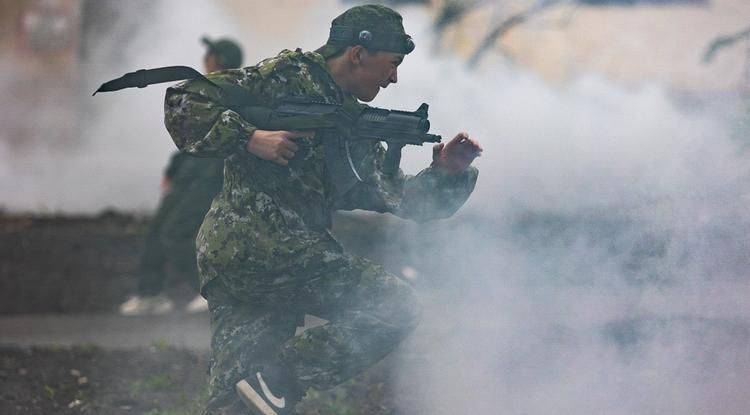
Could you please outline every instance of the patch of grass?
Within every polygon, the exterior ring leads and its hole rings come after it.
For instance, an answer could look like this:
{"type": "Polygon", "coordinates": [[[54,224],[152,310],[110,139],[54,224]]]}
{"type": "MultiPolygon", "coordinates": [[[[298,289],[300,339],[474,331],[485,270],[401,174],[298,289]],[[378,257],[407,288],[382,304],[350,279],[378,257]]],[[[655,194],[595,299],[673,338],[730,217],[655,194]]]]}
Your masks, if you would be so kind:
{"type": "Polygon", "coordinates": [[[46,347],[50,351],[54,352],[58,352],[64,350],[65,350],[65,346],[58,344],[52,344],[46,347]]]}
{"type": "Polygon", "coordinates": [[[353,402],[349,399],[345,390],[338,388],[333,390],[321,392],[312,389],[308,391],[307,397],[306,408],[309,412],[304,413],[334,415],[357,415],[361,414],[361,409],[353,402]]]}
{"type": "Polygon", "coordinates": [[[154,408],[144,414],[145,415],[190,415],[199,414],[199,412],[186,412],[182,409],[169,409],[163,410],[154,408]]]}
{"type": "Polygon", "coordinates": [[[139,395],[144,392],[152,392],[167,391],[173,389],[175,385],[174,381],[171,379],[170,374],[165,372],[166,373],[155,374],[141,380],[137,380],[131,383],[130,388],[131,394],[135,395],[139,395]]]}
{"type": "Polygon", "coordinates": [[[44,388],[45,395],[49,398],[49,399],[54,400],[55,394],[56,393],[55,389],[50,386],[45,384],[43,388],[44,388]]]}
{"type": "Polygon", "coordinates": [[[362,414],[373,415],[393,415],[395,411],[384,383],[381,379],[383,367],[375,368],[330,390],[324,391],[319,391],[312,389],[308,390],[306,398],[297,407],[298,412],[303,415],[358,415],[362,414]]]}
{"type": "Polygon", "coordinates": [[[74,354],[85,356],[92,356],[95,354],[100,353],[102,349],[97,345],[93,343],[82,343],[82,344],[74,346],[71,349],[74,354]]]}
{"type": "Polygon", "coordinates": [[[155,339],[151,344],[151,348],[155,351],[164,351],[170,349],[170,344],[164,339],[155,339]]]}
{"type": "Polygon", "coordinates": [[[174,408],[160,409],[154,408],[144,414],[147,415],[200,415],[202,414],[208,399],[208,389],[206,385],[193,399],[189,399],[187,395],[183,394],[181,395],[184,400],[184,404],[174,408]]]}
{"type": "Polygon", "coordinates": [[[162,409],[153,409],[145,413],[145,415],[200,415],[203,411],[203,407],[198,408],[173,408],[161,410],[162,409]]]}

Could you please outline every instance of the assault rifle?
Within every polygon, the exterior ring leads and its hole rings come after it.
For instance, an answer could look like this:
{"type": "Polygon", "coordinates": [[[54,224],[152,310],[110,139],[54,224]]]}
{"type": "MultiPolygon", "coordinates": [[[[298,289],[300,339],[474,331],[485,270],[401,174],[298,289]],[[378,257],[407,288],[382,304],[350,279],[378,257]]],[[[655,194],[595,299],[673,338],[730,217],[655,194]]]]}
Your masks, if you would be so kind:
{"type": "Polygon", "coordinates": [[[383,141],[388,145],[382,170],[384,174],[393,175],[398,173],[402,150],[405,145],[422,145],[426,143],[440,143],[441,136],[429,133],[428,106],[425,102],[414,112],[369,107],[358,103],[344,105],[327,103],[306,96],[292,96],[282,100],[274,109],[263,105],[237,85],[209,80],[191,67],[166,67],[155,69],[132,72],[102,85],[95,93],[113,91],[131,87],[144,87],[151,84],[189,79],[200,79],[221,89],[227,98],[228,106],[240,114],[244,119],[263,130],[311,130],[322,133],[326,164],[339,194],[343,194],[357,181],[363,181],[352,158],[352,143],[365,140],[383,141]],[[325,134],[330,131],[335,134],[325,134]]]}
{"type": "Polygon", "coordinates": [[[388,145],[383,170],[384,174],[394,174],[398,172],[402,148],[406,145],[422,145],[426,143],[440,143],[441,136],[428,133],[430,126],[428,118],[428,106],[425,102],[414,112],[384,109],[359,105],[346,106],[322,102],[300,97],[292,97],[282,101],[280,105],[273,109],[259,106],[240,107],[238,113],[249,122],[264,130],[334,130],[341,139],[341,148],[330,148],[329,150],[342,151],[352,172],[358,180],[362,180],[356,169],[351,156],[350,143],[365,140],[384,141],[388,145]]]}

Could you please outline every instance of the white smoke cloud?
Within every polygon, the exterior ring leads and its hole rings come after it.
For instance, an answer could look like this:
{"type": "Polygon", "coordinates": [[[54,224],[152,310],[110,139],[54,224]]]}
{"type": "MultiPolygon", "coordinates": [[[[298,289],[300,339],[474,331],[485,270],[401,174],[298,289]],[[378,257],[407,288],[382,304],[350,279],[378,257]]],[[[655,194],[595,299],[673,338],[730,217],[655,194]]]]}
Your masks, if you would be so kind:
{"type": "MultiPolygon", "coordinates": [[[[394,227],[411,239],[411,265],[419,271],[426,310],[423,324],[402,351],[398,386],[400,414],[742,414],[750,410],[747,379],[750,375],[750,286],[749,159],[733,136],[725,115],[679,107],[658,84],[631,89],[591,75],[567,86],[554,86],[514,68],[467,72],[461,63],[445,57],[436,59],[418,50],[400,68],[400,83],[381,97],[388,105],[404,107],[420,99],[430,103],[434,127],[449,138],[463,128],[480,140],[486,151],[478,162],[480,176],[476,191],[457,218],[425,227],[394,227]]],[[[405,155],[405,165],[413,172],[425,165],[430,153],[425,149],[405,155]]],[[[404,20],[421,35],[427,34],[425,15],[411,11],[404,20]]]]}

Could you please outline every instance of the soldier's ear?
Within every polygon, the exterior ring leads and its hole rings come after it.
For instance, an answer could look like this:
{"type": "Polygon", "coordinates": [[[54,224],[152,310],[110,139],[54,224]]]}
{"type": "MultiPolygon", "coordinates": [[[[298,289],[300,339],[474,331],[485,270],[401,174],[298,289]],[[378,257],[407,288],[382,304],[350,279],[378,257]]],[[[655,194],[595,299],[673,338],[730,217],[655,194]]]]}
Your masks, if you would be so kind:
{"type": "Polygon", "coordinates": [[[349,48],[348,53],[349,59],[351,63],[358,66],[362,63],[363,57],[367,50],[361,45],[354,45],[349,48]]]}

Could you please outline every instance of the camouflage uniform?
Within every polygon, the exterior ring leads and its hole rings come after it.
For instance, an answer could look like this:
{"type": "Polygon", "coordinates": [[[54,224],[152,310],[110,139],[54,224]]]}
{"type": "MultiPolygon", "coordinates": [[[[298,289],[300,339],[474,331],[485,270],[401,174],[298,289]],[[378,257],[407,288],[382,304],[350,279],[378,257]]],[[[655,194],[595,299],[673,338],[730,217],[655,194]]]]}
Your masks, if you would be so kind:
{"type": "Polygon", "coordinates": [[[145,296],[158,295],[162,290],[166,279],[165,268],[168,261],[179,276],[198,291],[199,281],[195,252],[195,237],[205,214],[208,210],[215,195],[221,190],[223,174],[223,160],[217,159],[198,158],[178,151],[172,157],[165,173],[171,184],[169,191],[164,195],[150,224],[143,253],[140,262],[138,276],[138,294],[145,296]]]}
{"type": "MultiPolygon", "coordinates": [[[[473,190],[478,173],[473,167],[452,176],[432,168],[425,169],[415,176],[385,176],[381,170],[385,152],[381,143],[366,142],[355,145],[357,170],[364,180],[342,195],[335,190],[325,168],[321,132],[311,139],[299,139],[300,150],[286,167],[261,159],[245,151],[246,141],[256,128],[224,104],[221,91],[199,79],[168,89],[165,104],[165,123],[177,146],[188,153],[226,157],[224,186],[208,212],[196,240],[203,293],[209,301],[212,334],[209,414],[237,401],[232,386],[271,359],[278,359],[290,368],[302,387],[328,388],[352,377],[388,354],[418,323],[419,308],[412,289],[403,281],[368,260],[347,253],[329,232],[334,209],[359,209],[386,212],[420,221],[451,216],[465,201],[473,190]],[[331,322],[294,337],[295,328],[305,313],[317,315],[331,322]]],[[[285,96],[303,94],[330,103],[341,103],[356,99],[342,91],[334,82],[320,53],[302,51],[283,51],[253,67],[210,74],[212,82],[236,84],[273,107],[285,96]]]]}

